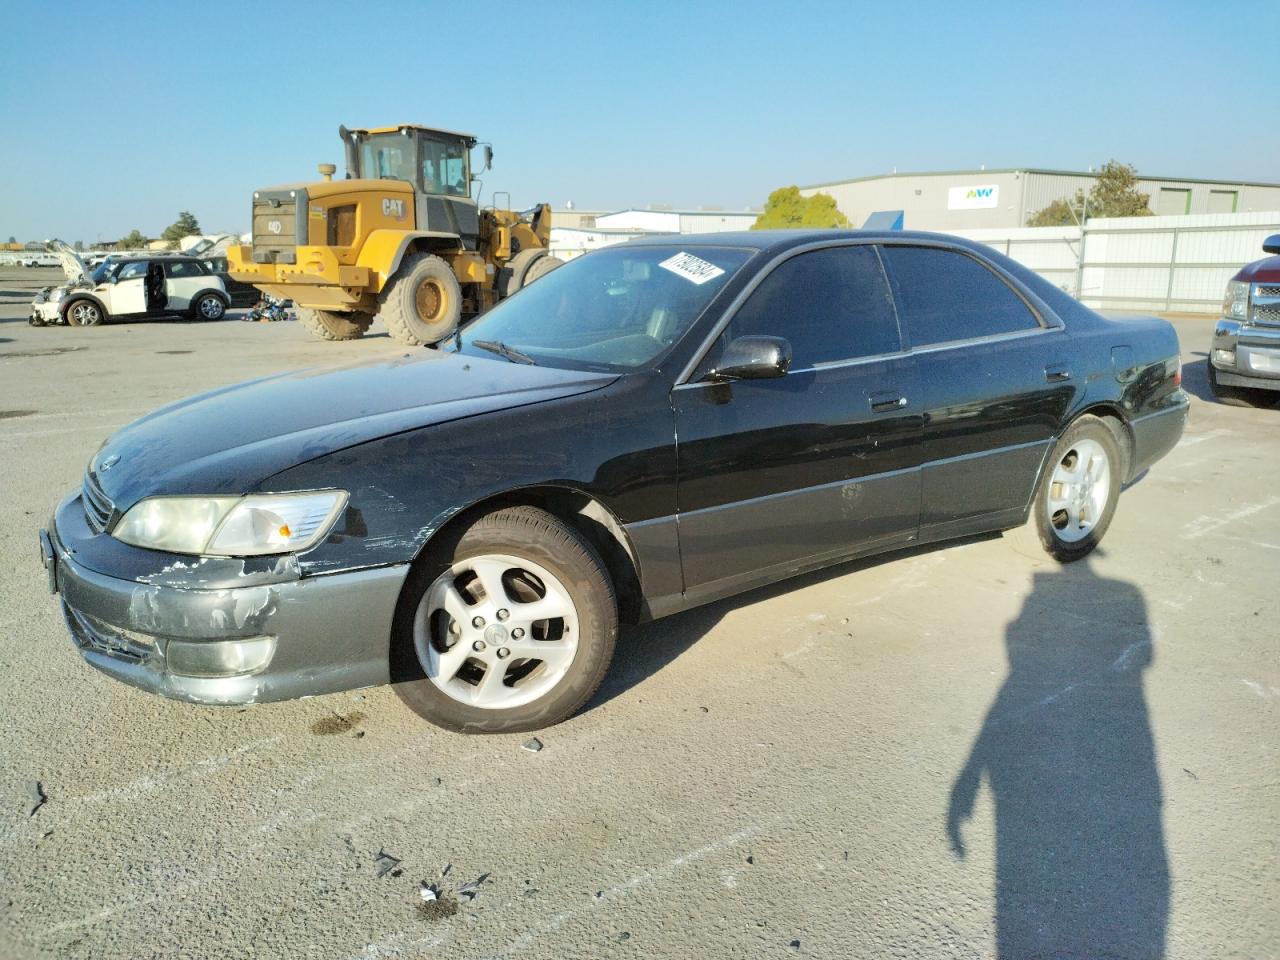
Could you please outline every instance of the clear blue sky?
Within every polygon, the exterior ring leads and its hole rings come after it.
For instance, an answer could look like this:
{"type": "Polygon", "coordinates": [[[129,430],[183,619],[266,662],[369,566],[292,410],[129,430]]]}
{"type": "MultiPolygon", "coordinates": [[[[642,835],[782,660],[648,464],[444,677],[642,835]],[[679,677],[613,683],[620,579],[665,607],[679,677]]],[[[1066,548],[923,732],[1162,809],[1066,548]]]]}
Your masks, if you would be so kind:
{"type": "Polygon", "coordinates": [[[0,122],[0,239],[111,239],[135,228],[153,236],[189,208],[207,229],[245,230],[254,187],[314,178],[317,161],[343,162],[336,127],[416,122],[469,131],[494,144],[496,159],[483,190],[509,190],[516,205],[572,200],[581,210],[664,204],[740,207],[762,203],[770,189],[890,171],[1023,166],[1082,169],[1114,157],[1155,175],[1280,181],[1280,124],[1275,123],[1280,2],[1258,2],[911,2],[644,2],[408,3],[356,2],[6,3],[0,6],[0,122]]]}

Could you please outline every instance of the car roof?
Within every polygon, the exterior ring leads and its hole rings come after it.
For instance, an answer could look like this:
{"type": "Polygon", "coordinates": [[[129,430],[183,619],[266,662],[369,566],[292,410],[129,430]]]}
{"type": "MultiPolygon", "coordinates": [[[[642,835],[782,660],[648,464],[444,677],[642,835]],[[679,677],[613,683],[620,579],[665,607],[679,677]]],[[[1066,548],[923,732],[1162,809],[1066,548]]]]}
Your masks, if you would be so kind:
{"type": "Polygon", "coordinates": [[[972,242],[959,237],[934,232],[892,230],[783,229],[777,230],[741,231],[717,233],[682,234],[656,234],[640,237],[627,241],[627,245],[642,246],[720,247],[736,247],[775,252],[799,245],[820,241],[855,239],[867,241],[881,240],[943,242],[964,246],[973,246],[972,242]]]}
{"type": "Polygon", "coordinates": [[[136,262],[150,262],[154,261],[167,262],[200,262],[200,258],[185,255],[163,254],[148,255],[112,256],[116,258],[121,265],[136,262]]]}

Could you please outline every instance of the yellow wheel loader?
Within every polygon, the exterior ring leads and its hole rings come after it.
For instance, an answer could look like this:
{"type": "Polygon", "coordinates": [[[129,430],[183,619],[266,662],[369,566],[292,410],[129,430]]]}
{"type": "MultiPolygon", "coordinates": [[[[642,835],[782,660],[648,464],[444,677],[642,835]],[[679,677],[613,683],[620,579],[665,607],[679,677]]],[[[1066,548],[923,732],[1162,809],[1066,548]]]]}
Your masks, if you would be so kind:
{"type": "MultiPolygon", "coordinates": [[[[471,154],[478,141],[471,135],[411,125],[338,131],[345,146],[347,179],[333,180],[334,165],[320,164],[321,181],[260,189],[253,196],[252,243],[228,249],[229,274],[277,298],[293,299],[299,320],[317,337],[334,341],[358,338],[368,330],[375,316],[380,316],[393,337],[410,344],[434,344],[451,335],[462,324],[561,264],[548,253],[551,208],[545,203],[523,212],[480,206],[472,196],[471,154]]],[[[492,148],[483,148],[483,169],[491,167],[492,148]]]]}

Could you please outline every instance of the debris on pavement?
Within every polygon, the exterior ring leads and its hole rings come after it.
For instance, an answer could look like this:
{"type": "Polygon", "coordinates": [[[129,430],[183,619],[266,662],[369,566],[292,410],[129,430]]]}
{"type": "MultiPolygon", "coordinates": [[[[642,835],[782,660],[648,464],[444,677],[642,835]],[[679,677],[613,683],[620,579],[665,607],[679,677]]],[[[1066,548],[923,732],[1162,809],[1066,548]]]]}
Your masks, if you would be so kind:
{"type": "Polygon", "coordinates": [[[631,935],[629,931],[621,931],[616,937],[617,942],[624,942],[630,939],[631,935]]]}
{"type": "Polygon", "coordinates": [[[753,855],[748,855],[746,858],[746,862],[749,866],[754,864],[754,859],[753,855]]]}
{"type": "Polygon", "coordinates": [[[1185,773],[1193,779],[1198,781],[1198,777],[1195,773],[1190,770],[1186,768],[1182,768],[1184,773],[1185,773]]]}
{"type": "Polygon", "coordinates": [[[490,873],[484,873],[475,880],[462,886],[458,891],[459,898],[463,899],[466,902],[473,900],[478,896],[479,888],[489,877],[490,873]]]}
{"type": "Polygon", "coordinates": [[[28,784],[28,790],[32,804],[29,811],[29,817],[34,815],[47,801],[48,797],[43,788],[42,782],[35,781],[28,784]]]}
{"type": "Polygon", "coordinates": [[[536,737],[534,737],[522,744],[522,748],[531,752],[537,752],[543,749],[544,743],[536,737]]]}
{"type": "Polygon", "coordinates": [[[425,880],[420,883],[420,896],[423,901],[434,901],[439,899],[440,893],[439,888],[433,883],[429,883],[425,880]]]}
{"type": "Polygon", "coordinates": [[[321,718],[311,725],[310,731],[316,735],[330,735],[341,734],[356,729],[361,722],[366,719],[366,715],[357,711],[350,712],[345,716],[331,710],[331,716],[321,718]]]}
{"type": "Polygon", "coordinates": [[[452,869],[452,863],[450,862],[445,865],[441,870],[440,875],[442,877],[446,877],[452,869]]]}
{"type": "Polygon", "coordinates": [[[801,946],[801,942],[798,938],[790,942],[790,947],[794,950],[799,951],[801,946]]]}
{"type": "Polygon", "coordinates": [[[433,900],[422,900],[416,904],[416,908],[423,919],[430,921],[437,921],[455,915],[458,911],[458,902],[449,897],[443,896],[433,900]]]}
{"type": "Polygon", "coordinates": [[[402,860],[386,853],[381,847],[374,861],[378,869],[375,878],[381,878],[389,873],[395,876],[399,876],[401,871],[397,869],[402,860]]]}

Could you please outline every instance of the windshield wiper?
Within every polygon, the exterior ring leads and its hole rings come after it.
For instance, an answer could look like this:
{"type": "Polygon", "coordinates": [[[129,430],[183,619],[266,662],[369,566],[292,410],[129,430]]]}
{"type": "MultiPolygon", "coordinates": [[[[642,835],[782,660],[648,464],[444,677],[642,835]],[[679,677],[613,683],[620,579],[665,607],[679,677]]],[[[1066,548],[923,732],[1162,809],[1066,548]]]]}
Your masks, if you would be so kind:
{"type": "Polygon", "coordinates": [[[470,341],[471,345],[497,354],[510,361],[531,365],[536,365],[536,361],[529,355],[517,349],[508,346],[500,341],[483,340],[478,339],[470,341]]]}

